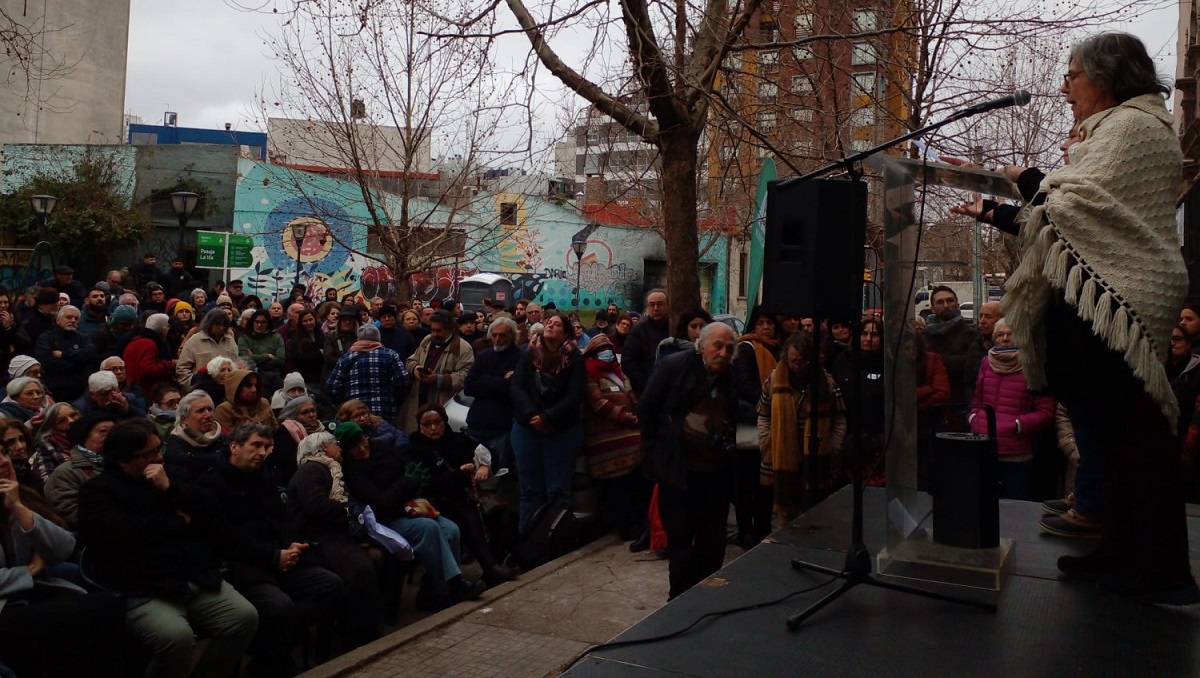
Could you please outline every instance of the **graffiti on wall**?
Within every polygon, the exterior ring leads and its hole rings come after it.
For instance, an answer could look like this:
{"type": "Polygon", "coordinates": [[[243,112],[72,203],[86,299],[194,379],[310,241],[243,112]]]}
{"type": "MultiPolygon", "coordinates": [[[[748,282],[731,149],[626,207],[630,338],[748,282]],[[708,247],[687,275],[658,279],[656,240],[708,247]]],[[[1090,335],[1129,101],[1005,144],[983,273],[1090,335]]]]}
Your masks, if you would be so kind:
{"type": "Polygon", "coordinates": [[[458,296],[459,284],[462,280],[478,273],[478,269],[473,266],[447,266],[435,268],[427,272],[411,276],[413,298],[426,302],[458,296]]]}

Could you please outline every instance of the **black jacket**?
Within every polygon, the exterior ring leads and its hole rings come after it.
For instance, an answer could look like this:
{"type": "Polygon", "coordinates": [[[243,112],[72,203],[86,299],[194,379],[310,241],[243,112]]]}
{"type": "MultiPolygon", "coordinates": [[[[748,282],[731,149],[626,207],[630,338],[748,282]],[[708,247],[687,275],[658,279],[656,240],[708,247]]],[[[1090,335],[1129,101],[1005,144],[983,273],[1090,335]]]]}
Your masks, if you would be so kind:
{"type": "Polygon", "coordinates": [[[465,394],[474,398],[467,416],[468,428],[486,431],[510,430],[513,422],[513,405],[510,390],[510,379],[504,377],[510,371],[515,372],[516,366],[521,357],[521,351],[514,346],[503,352],[498,352],[493,348],[486,349],[476,354],[475,360],[465,380],[465,394]]]}
{"type": "MultiPolygon", "coordinates": [[[[700,354],[690,351],[682,351],[662,358],[652,374],[644,392],[638,400],[638,418],[648,473],[655,481],[685,488],[687,475],[686,452],[683,442],[683,425],[685,416],[700,399],[706,396],[706,372],[700,354]]],[[[737,401],[732,373],[731,368],[718,377],[717,387],[726,391],[730,408],[727,419],[733,426],[737,401]]],[[[731,429],[727,434],[728,441],[734,440],[734,433],[731,429]]]]}
{"type": "Polygon", "coordinates": [[[219,510],[214,498],[200,487],[175,481],[182,476],[177,468],[167,467],[167,476],[173,480],[165,492],[160,492],[146,479],[129,475],[119,470],[106,470],[82,485],[79,498],[79,531],[87,545],[84,564],[95,579],[106,588],[132,596],[156,596],[187,593],[191,584],[210,590],[217,590],[223,582],[216,557],[203,536],[219,510]],[[190,522],[179,515],[180,511],[190,516],[190,522]]]}
{"type": "Polygon", "coordinates": [[[43,367],[43,383],[57,401],[71,402],[87,391],[87,379],[98,367],[100,362],[91,339],[78,331],[68,331],[56,326],[49,331],[43,333],[38,339],[34,355],[43,367]],[[53,355],[55,351],[62,352],[58,358],[53,355]]]}
{"type": "Polygon", "coordinates": [[[332,477],[328,469],[318,462],[300,463],[288,486],[288,504],[293,522],[294,533],[299,540],[307,541],[322,540],[327,536],[344,539],[348,537],[349,519],[346,505],[330,499],[329,494],[332,487],[332,477]]]}
{"type": "Polygon", "coordinates": [[[651,371],[654,366],[657,349],[660,342],[670,336],[668,320],[657,321],[647,318],[634,326],[625,340],[621,350],[622,360],[622,369],[630,380],[634,392],[640,397],[647,386],[651,371]]]}
{"type": "Polygon", "coordinates": [[[222,436],[206,447],[199,447],[176,435],[171,435],[166,438],[164,456],[165,462],[179,467],[185,474],[187,480],[198,478],[206,471],[214,466],[225,454],[226,441],[222,436]]]}
{"type": "Polygon", "coordinates": [[[398,326],[389,329],[380,327],[379,330],[383,346],[391,349],[399,355],[402,361],[406,361],[411,354],[416,351],[417,344],[412,335],[406,330],[398,326]]]}
{"type": "Polygon", "coordinates": [[[220,507],[220,518],[215,523],[211,533],[214,550],[227,562],[229,581],[236,587],[266,581],[273,581],[278,573],[279,553],[293,541],[291,521],[279,489],[264,469],[250,471],[235,468],[224,455],[217,463],[200,477],[199,484],[214,496],[220,507]]]}
{"type": "Polygon", "coordinates": [[[404,516],[403,504],[421,496],[421,486],[405,477],[406,460],[390,455],[378,455],[373,453],[368,459],[355,461],[347,459],[344,465],[344,477],[348,494],[356,501],[371,507],[380,523],[389,523],[404,516]]]}
{"type": "Polygon", "coordinates": [[[556,376],[534,367],[531,355],[526,351],[522,351],[510,384],[510,390],[515,421],[525,426],[534,415],[540,414],[547,425],[555,431],[562,431],[579,423],[581,418],[581,408],[586,387],[586,375],[582,356],[576,352],[568,358],[556,376]]]}
{"type": "Polygon", "coordinates": [[[412,445],[406,453],[407,459],[423,465],[432,472],[429,483],[422,492],[422,496],[428,499],[439,509],[465,505],[470,501],[466,490],[470,487],[472,475],[460,471],[462,465],[473,462],[475,449],[479,445],[463,433],[446,430],[442,438],[435,441],[418,432],[410,438],[412,445]]]}

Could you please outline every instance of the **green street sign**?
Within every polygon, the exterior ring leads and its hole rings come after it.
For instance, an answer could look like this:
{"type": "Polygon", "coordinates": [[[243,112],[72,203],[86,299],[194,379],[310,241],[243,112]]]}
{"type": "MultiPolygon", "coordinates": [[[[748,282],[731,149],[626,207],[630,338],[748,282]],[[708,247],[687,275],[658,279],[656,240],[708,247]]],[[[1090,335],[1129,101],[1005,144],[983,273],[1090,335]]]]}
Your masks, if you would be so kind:
{"type": "Polygon", "coordinates": [[[239,234],[232,234],[220,232],[197,231],[197,247],[196,268],[213,268],[217,269],[234,268],[250,268],[253,262],[252,251],[255,243],[250,236],[239,234]]]}

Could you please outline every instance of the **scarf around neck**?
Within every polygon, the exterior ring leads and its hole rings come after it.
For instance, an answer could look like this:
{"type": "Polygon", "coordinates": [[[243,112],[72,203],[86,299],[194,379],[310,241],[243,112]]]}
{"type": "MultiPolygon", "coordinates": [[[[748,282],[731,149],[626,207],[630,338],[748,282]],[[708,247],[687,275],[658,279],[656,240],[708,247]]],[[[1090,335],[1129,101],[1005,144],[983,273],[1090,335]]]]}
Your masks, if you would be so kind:
{"type": "Polygon", "coordinates": [[[947,321],[941,321],[928,323],[925,328],[924,332],[928,335],[940,336],[948,333],[966,321],[960,313],[954,318],[947,321]]]}
{"type": "Polygon", "coordinates": [[[328,456],[323,451],[305,456],[301,459],[299,463],[316,463],[326,467],[330,474],[332,482],[328,497],[334,501],[344,505],[348,504],[348,497],[346,493],[341,464],[328,456]]]}
{"type": "Polygon", "coordinates": [[[177,420],[173,429],[171,435],[178,436],[194,447],[201,448],[207,448],[219,439],[221,435],[221,430],[219,424],[214,431],[203,433],[192,432],[185,424],[183,420],[177,420]]]}
{"type": "Polygon", "coordinates": [[[773,352],[778,349],[779,341],[775,339],[764,339],[753,333],[748,333],[739,338],[739,343],[748,343],[753,349],[760,383],[770,376],[775,369],[777,361],[773,352]]]}
{"type": "Polygon", "coordinates": [[[1014,346],[1006,346],[1004,347],[994,347],[989,350],[988,355],[989,364],[992,370],[997,374],[1009,374],[1022,371],[1018,347],[1014,346]]]}
{"type": "Polygon", "coordinates": [[[538,370],[553,375],[557,375],[577,351],[575,342],[565,338],[558,350],[554,353],[546,346],[542,335],[535,335],[530,341],[528,350],[531,356],[534,367],[538,370]]]}

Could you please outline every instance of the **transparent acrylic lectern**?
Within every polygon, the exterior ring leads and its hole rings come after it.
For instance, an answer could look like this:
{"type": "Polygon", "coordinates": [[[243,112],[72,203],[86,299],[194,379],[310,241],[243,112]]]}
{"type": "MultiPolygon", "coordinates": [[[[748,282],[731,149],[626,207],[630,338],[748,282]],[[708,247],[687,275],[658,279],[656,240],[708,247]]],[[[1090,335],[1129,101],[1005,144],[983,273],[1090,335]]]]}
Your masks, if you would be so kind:
{"type": "Polygon", "coordinates": [[[904,354],[904,346],[911,343],[919,231],[918,186],[941,186],[966,192],[999,197],[1020,199],[1016,189],[1003,175],[981,170],[961,168],[945,164],[876,154],[866,162],[883,176],[883,270],[885,385],[887,531],[886,546],[877,556],[877,572],[881,575],[936,582],[999,591],[1004,567],[1014,542],[1003,537],[997,548],[971,549],[948,546],[933,542],[932,501],[930,495],[918,490],[918,441],[915,362],[904,354]]]}

